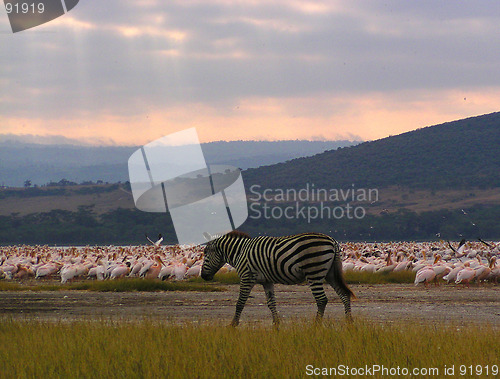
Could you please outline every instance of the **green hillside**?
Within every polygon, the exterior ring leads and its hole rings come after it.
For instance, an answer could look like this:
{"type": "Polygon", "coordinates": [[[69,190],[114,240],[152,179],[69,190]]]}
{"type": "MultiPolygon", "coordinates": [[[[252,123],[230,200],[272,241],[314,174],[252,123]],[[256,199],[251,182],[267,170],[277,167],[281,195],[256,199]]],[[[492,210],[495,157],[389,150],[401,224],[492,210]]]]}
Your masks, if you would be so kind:
{"type": "Polygon", "coordinates": [[[442,124],[345,148],[325,152],[311,157],[295,159],[287,162],[245,171],[244,178],[247,188],[254,184],[264,185],[270,188],[304,188],[307,183],[323,188],[349,188],[353,183],[357,187],[382,188],[396,185],[414,188],[443,189],[448,188],[485,188],[500,187],[500,112],[485,115],[442,124]]]}
{"type": "MultiPolygon", "coordinates": [[[[240,228],[252,235],[283,235],[309,231],[324,232],[342,241],[367,240],[425,240],[448,239],[453,240],[481,238],[495,240],[500,239],[500,112],[425,128],[411,132],[287,162],[243,171],[243,176],[249,202],[249,218],[240,228]],[[365,199],[338,199],[313,197],[309,192],[304,198],[280,197],[279,189],[297,191],[311,189],[313,184],[315,189],[377,189],[377,197],[365,199]],[[253,185],[260,185],[258,192],[251,190],[253,185]],[[349,215],[348,209],[359,211],[349,215]]],[[[136,244],[145,242],[144,231],[152,235],[162,232],[166,243],[176,243],[175,231],[169,214],[141,212],[135,208],[128,183],[91,185],[72,185],[59,182],[58,185],[35,188],[0,189],[0,244],[40,243],[53,244],[136,244]]]]}

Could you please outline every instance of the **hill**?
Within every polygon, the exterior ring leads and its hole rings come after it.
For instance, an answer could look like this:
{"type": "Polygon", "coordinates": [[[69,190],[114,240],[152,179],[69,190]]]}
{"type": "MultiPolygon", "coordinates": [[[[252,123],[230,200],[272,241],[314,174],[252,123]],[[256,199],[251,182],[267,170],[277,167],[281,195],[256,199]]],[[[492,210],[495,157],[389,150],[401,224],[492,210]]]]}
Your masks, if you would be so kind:
{"type": "MultiPolygon", "coordinates": [[[[253,235],[282,235],[309,231],[324,232],[342,241],[357,240],[417,240],[448,239],[453,240],[482,238],[499,240],[500,233],[500,112],[425,128],[407,133],[286,162],[242,171],[249,202],[249,219],[239,228],[253,235]],[[374,198],[345,196],[346,190],[374,189],[374,198]],[[313,196],[313,187],[327,191],[313,196]]],[[[128,184],[73,185],[60,181],[66,185],[37,188],[0,189],[0,243],[115,244],[144,243],[144,231],[153,234],[160,232],[165,236],[165,243],[176,243],[174,227],[168,214],[145,213],[135,209],[128,184]]],[[[240,149],[243,154],[243,145],[232,145],[234,152],[227,148],[228,156],[212,156],[225,162],[240,149]]],[[[259,156],[256,150],[252,150],[253,157],[259,156]]]]}
{"type": "MultiPolygon", "coordinates": [[[[283,235],[308,231],[322,232],[333,236],[341,241],[370,240],[426,240],[445,239],[458,240],[462,238],[474,239],[479,236],[485,239],[500,240],[500,203],[498,195],[493,189],[468,191],[464,190],[443,190],[431,191],[387,188],[380,191],[379,200],[374,204],[353,204],[354,207],[362,207],[366,213],[361,218],[337,217],[317,217],[311,212],[323,205],[313,202],[296,204],[270,201],[265,204],[271,208],[270,214],[256,217],[254,202],[250,200],[249,219],[239,228],[253,235],[283,235]],[[290,207],[294,217],[283,217],[284,207],[290,207]],[[293,212],[305,208],[304,216],[311,215],[310,220],[293,212]]],[[[0,189],[0,244],[56,244],[60,245],[87,244],[145,244],[144,233],[154,234],[161,232],[165,238],[165,243],[176,243],[176,238],[172,221],[168,213],[147,213],[135,209],[128,185],[124,184],[96,185],[8,189],[0,189]]],[[[344,210],[346,204],[338,203],[325,203],[326,207],[344,210]]]]}
{"type": "Polygon", "coordinates": [[[270,188],[304,188],[308,183],[323,188],[348,188],[352,186],[371,188],[384,188],[394,186],[435,189],[478,188],[496,188],[500,186],[500,112],[485,115],[437,125],[333,151],[328,151],[311,157],[295,159],[289,162],[246,170],[244,177],[247,188],[254,184],[264,185],[270,188]]]}
{"type": "MultiPolygon", "coordinates": [[[[35,144],[32,137],[25,142],[9,135],[0,136],[0,186],[22,186],[26,180],[30,180],[32,184],[42,185],[52,181],[57,182],[64,178],[73,182],[79,183],[98,180],[111,183],[128,180],[128,171],[127,164],[129,156],[139,147],[123,146],[87,146],[68,144],[35,144]]],[[[213,164],[229,164],[243,169],[276,163],[299,157],[310,156],[328,150],[352,145],[358,142],[352,141],[296,141],[233,141],[229,142],[221,141],[202,144],[202,149],[207,162],[213,164]]]]}

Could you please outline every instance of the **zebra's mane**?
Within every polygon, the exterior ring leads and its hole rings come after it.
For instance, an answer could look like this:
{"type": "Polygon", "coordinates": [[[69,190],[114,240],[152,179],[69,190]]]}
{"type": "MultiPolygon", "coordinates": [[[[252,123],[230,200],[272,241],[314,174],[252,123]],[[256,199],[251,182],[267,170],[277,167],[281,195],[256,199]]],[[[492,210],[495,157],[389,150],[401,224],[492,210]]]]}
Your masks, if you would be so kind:
{"type": "Polygon", "coordinates": [[[250,238],[252,237],[248,234],[244,232],[238,230],[234,230],[230,232],[226,234],[226,235],[230,237],[241,238],[250,238]]]}

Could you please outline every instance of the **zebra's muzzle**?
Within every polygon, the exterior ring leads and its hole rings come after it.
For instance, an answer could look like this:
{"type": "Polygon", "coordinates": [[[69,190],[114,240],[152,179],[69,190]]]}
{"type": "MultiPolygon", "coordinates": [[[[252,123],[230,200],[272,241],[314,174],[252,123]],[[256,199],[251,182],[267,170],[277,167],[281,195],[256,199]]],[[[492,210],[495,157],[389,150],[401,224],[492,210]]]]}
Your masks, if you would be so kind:
{"type": "Polygon", "coordinates": [[[214,275],[212,275],[202,272],[200,276],[201,276],[201,278],[207,281],[209,281],[213,279],[214,275]]]}

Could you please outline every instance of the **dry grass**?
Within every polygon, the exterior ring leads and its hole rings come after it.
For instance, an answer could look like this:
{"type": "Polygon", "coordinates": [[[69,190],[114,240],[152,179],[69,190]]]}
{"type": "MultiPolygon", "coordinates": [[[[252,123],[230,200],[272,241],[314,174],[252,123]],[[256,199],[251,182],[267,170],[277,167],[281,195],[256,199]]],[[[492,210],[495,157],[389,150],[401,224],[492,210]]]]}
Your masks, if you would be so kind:
{"type": "Polygon", "coordinates": [[[411,271],[387,272],[378,272],[372,273],[364,271],[353,271],[349,270],[344,274],[346,282],[350,284],[376,284],[399,283],[414,283],[415,277],[415,273],[411,271]]]}
{"type": "MultiPolygon", "coordinates": [[[[35,291],[81,290],[97,291],[104,292],[123,292],[140,291],[144,292],[159,291],[196,291],[207,292],[222,291],[223,289],[216,284],[239,284],[239,278],[236,272],[233,271],[228,273],[220,273],[215,275],[213,282],[207,282],[200,278],[192,278],[186,281],[170,281],[148,280],[133,278],[128,278],[115,280],[97,281],[81,281],[73,283],[62,284],[56,283],[49,284],[41,282],[20,283],[14,282],[0,281],[0,291],[22,291],[26,290],[35,291]]],[[[345,273],[346,282],[350,284],[376,284],[399,283],[414,283],[415,273],[407,271],[384,273],[371,273],[359,271],[349,271],[345,273]]]]}
{"type": "Polygon", "coordinates": [[[0,281],[0,291],[23,291],[27,290],[36,291],[82,290],[105,292],[123,292],[140,291],[144,292],[159,291],[189,291],[212,292],[224,291],[222,288],[210,284],[186,282],[172,282],[148,279],[126,278],[122,279],[101,281],[84,281],[66,284],[43,284],[27,285],[11,282],[4,282],[0,281]]]}
{"type": "Polygon", "coordinates": [[[0,324],[0,378],[51,378],[55,377],[88,378],[92,377],[205,378],[284,378],[306,378],[306,365],[321,367],[380,365],[386,367],[427,368],[438,367],[442,378],[444,366],[475,365],[488,365],[499,364],[499,332],[486,326],[426,325],[419,322],[382,325],[358,320],[352,323],[326,321],[322,327],[299,321],[285,325],[278,331],[265,326],[255,325],[234,329],[219,325],[214,326],[193,324],[173,325],[153,321],[123,322],[66,322],[52,323],[4,320],[0,324]]]}

